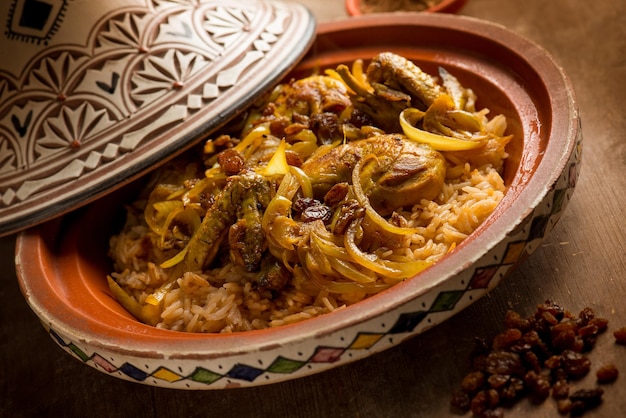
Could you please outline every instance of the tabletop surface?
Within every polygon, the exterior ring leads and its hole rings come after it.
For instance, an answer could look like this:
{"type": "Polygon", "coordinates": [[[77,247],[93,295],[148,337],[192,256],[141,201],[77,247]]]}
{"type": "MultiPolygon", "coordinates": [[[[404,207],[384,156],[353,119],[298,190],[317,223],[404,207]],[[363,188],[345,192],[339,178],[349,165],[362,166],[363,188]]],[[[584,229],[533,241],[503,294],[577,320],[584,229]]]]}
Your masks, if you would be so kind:
{"type": "MultiPolygon", "coordinates": [[[[587,306],[609,321],[609,330],[626,326],[626,223],[623,216],[626,205],[626,115],[622,101],[626,94],[626,2],[619,0],[524,0],[470,0],[459,13],[499,23],[543,46],[568,73],[577,95],[583,127],[583,159],[580,179],[573,198],[560,221],[538,250],[523,265],[486,296],[442,324],[395,347],[356,362],[301,379],[254,388],[207,391],[181,391],[157,388],[116,379],[86,366],[62,351],[50,338],[28,306],[19,290],[14,267],[14,235],[0,239],[0,417],[89,417],[193,417],[197,416],[236,417],[453,417],[449,398],[469,369],[468,361],[475,337],[489,338],[502,331],[504,314],[512,309],[527,317],[547,298],[576,313],[587,306]]],[[[618,417],[626,414],[626,346],[617,345],[610,333],[604,333],[589,354],[593,369],[611,362],[623,373],[613,384],[604,385],[603,404],[584,415],[590,417],[618,417]]],[[[559,417],[555,402],[549,399],[537,405],[525,399],[505,411],[504,417],[559,417]]],[[[341,0],[302,0],[321,21],[347,17],[341,0]]],[[[575,385],[588,388],[595,386],[595,375],[591,373],[575,385]]]]}

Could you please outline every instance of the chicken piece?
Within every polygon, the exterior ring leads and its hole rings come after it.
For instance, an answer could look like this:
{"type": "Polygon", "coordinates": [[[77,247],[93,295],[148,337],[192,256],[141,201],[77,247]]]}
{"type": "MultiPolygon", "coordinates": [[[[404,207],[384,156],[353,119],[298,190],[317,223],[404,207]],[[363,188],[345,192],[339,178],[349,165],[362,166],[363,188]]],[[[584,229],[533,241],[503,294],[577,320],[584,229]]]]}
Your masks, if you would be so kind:
{"type": "Polygon", "coordinates": [[[303,163],[302,169],[311,179],[315,197],[321,199],[337,183],[350,182],[353,168],[359,160],[372,154],[376,156],[376,164],[368,165],[361,178],[362,186],[372,205],[382,215],[387,215],[398,209],[419,203],[423,199],[433,199],[438,196],[442,189],[446,171],[445,161],[442,155],[428,146],[416,143],[399,134],[387,134],[351,142],[335,147],[328,152],[315,155],[303,163]]]}
{"type": "Polygon", "coordinates": [[[411,61],[401,56],[389,52],[385,52],[374,57],[367,67],[365,79],[357,78],[346,65],[339,65],[336,71],[353,92],[353,101],[355,109],[368,115],[378,127],[389,133],[400,132],[399,115],[404,109],[412,107],[424,110],[429,107],[432,103],[444,91],[434,78],[424,72],[411,61]]]}
{"type": "Polygon", "coordinates": [[[231,257],[235,263],[241,264],[247,271],[253,271],[258,268],[262,254],[264,242],[263,232],[260,223],[262,211],[267,205],[271,196],[269,181],[252,171],[244,171],[238,175],[229,177],[228,182],[223,191],[215,198],[215,202],[207,211],[200,226],[188,243],[186,252],[182,261],[174,266],[172,277],[177,277],[187,271],[196,271],[204,268],[211,263],[217,254],[221,243],[229,234],[229,228],[233,228],[228,238],[231,246],[231,257]]]}
{"type": "Polygon", "coordinates": [[[273,102],[275,106],[274,114],[289,117],[293,117],[293,115],[308,116],[329,112],[337,114],[341,113],[344,109],[350,105],[350,100],[346,86],[342,82],[331,77],[320,75],[316,75],[300,79],[295,81],[281,86],[278,96],[273,102]]]}
{"type": "Polygon", "coordinates": [[[415,103],[412,104],[413,107],[424,109],[431,105],[434,100],[443,92],[440,86],[433,77],[423,71],[411,61],[399,55],[388,52],[384,52],[373,58],[367,68],[367,78],[370,84],[374,86],[382,84],[385,87],[380,87],[381,91],[387,88],[396,91],[404,92],[411,96],[413,103],[417,100],[421,101],[422,105],[415,103]]]}

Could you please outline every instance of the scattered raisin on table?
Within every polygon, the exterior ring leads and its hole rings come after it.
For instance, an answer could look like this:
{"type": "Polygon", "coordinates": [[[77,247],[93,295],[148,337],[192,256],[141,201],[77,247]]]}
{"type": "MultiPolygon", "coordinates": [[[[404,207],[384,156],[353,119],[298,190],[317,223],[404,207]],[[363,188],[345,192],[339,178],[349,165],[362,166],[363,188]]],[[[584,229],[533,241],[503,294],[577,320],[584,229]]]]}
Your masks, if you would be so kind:
{"type": "Polygon", "coordinates": [[[587,411],[591,409],[596,407],[602,403],[602,396],[604,392],[600,387],[595,389],[582,389],[575,392],[569,397],[572,402],[572,408],[570,412],[572,416],[581,416],[587,411]]]}
{"type": "Polygon", "coordinates": [[[565,380],[557,380],[552,387],[552,397],[559,400],[563,399],[567,399],[569,396],[569,391],[570,387],[569,383],[565,380]]]}
{"type": "MultiPolygon", "coordinates": [[[[594,346],[599,335],[608,329],[608,320],[597,316],[592,308],[586,306],[577,316],[551,300],[538,305],[534,314],[527,318],[511,310],[507,312],[503,322],[504,329],[489,342],[481,338],[475,338],[475,346],[470,358],[472,369],[462,380],[459,389],[452,393],[451,405],[457,412],[464,413],[471,411],[475,418],[503,417],[504,408],[511,406],[523,397],[528,397],[536,403],[540,403],[551,397],[555,400],[559,413],[579,416],[602,403],[602,388],[580,389],[570,394],[570,382],[577,380],[588,374],[591,369],[591,362],[586,355],[594,346]]],[[[608,364],[595,371],[598,384],[613,382],[617,378],[618,372],[614,365],[608,364]]],[[[617,344],[626,344],[626,326],[614,332],[617,344]]]]}
{"type": "Polygon", "coordinates": [[[614,381],[618,378],[619,372],[615,365],[611,364],[607,364],[599,368],[596,373],[597,381],[599,383],[609,383],[614,381]]]}
{"type": "Polygon", "coordinates": [[[573,379],[579,378],[585,376],[589,372],[591,365],[591,361],[587,357],[580,353],[572,350],[564,350],[561,355],[563,367],[570,378],[573,379]]]}
{"type": "Polygon", "coordinates": [[[618,329],[613,332],[616,342],[617,343],[621,345],[626,345],[626,327],[622,327],[618,329]]]}
{"type": "Polygon", "coordinates": [[[461,390],[457,390],[452,393],[451,402],[451,406],[456,409],[457,409],[460,414],[465,413],[469,411],[471,406],[471,400],[469,394],[461,390]]]}

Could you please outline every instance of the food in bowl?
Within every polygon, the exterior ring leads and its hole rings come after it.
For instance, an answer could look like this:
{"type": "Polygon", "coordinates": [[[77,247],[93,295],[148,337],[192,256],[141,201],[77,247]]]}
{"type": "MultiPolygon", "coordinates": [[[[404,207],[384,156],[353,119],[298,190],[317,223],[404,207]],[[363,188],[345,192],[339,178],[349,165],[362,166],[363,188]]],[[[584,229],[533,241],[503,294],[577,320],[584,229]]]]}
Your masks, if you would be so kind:
{"type": "Polygon", "coordinates": [[[345,7],[349,16],[357,16],[374,13],[401,12],[410,12],[455,13],[464,6],[467,0],[345,0],[345,7]]]}
{"type": "Polygon", "coordinates": [[[444,0],[382,0],[384,1],[376,0],[362,0],[360,5],[362,13],[372,13],[394,11],[423,11],[435,6],[442,2],[444,0]]]}
{"type": "Polygon", "coordinates": [[[407,58],[386,51],[372,58],[366,68],[362,60],[280,85],[248,112],[239,127],[207,139],[201,149],[184,155],[157,172],[139,198],[128,206],[127,222],[121,231],[111,238],[110,251],[115,270],[108,278],[109,287],[119,302],[140,321],[161,328],[187,332],[228,333],[275,327],[322,315],[363,300],[423,271],[461,243],[490,215],[507,191],[501,173],[512,136],[506,134],[507,121],[501,114],[488,119],[488,109],[476,109],[476,94],[441,67],[437,77],[427,74],[407,58]]]}

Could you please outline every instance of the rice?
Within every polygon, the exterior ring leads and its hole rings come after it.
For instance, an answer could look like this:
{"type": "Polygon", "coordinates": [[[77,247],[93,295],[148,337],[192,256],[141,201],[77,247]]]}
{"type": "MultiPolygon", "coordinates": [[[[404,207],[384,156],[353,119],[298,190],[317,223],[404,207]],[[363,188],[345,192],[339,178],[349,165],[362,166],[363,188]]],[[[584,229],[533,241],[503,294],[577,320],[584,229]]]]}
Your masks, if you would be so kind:
{"type": "MultiPolygon", "coordinates": [[[[250,281],[250,273],[245,272],[241,267],[229,263],[221,267],[200,273],[188,272],[178,279],[175,286],[164,298],[161,320],[156,326],[160,328],[186,332],[229,333],[274,327],[306,320],[348,306],[365,298],[368,294],[333,295],[299,278],[295,278],[277,297],[270,292],[256,289],[250,281]]],[[[401,250],[403,255],[409,255],[416,260],[436,261],[465,239],[489,216],[504,196],[505,186],[500,174],[490,165],[472,169],[467,165],[462,169],[453,169],[448,172],[459,173],[458,177],[447,180],[439,199],[432,201],[423,201],[404,216],[408,221],[408,226],[416,228],[418,232],[412,236],[406,248],[401,250]]],[[[111,238],[111,252],[117,266],[126,266],[121,273],[112,273],[117,282],[140,302],[165,281],[167,277],[166,271],[156,264],[146,261],[146,251],[155,251],[148,243],[149,230],[140,224],[140,218],[131,216],[125,231],[111,238]]],[[[387,258],[393,256],[394,250],[385,249],[381,254],[387,258]]]]}

